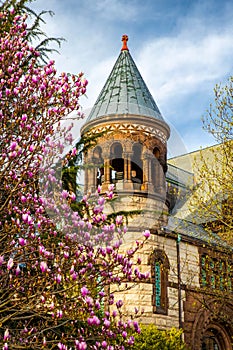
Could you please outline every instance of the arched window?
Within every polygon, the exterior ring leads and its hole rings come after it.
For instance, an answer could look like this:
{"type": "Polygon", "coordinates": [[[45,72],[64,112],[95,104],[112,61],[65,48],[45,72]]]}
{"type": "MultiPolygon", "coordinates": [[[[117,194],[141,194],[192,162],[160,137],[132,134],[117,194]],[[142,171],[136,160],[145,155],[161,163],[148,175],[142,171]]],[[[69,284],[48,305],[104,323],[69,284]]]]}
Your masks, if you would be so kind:
{"type": "Polygon", "coordinates": [[[161,307],[162,303],[161,296],[161,292],[162,288],[161,283],[161,276],[162,266],[163,268],[162,263],[161,261],[156,261],[155,264],[155,282],[155,306],[157,307],[161,307]]]}
{"type": "Polygon", "coordinates": [[[153,152],[154,158],[152,158],[151,172],[152,182],[153,183],[155,192],[164,193],[164,192],[166,188],[166,180],[164,175],[164,171],[163,167],[161,163],[161,152],[159,148],[158,147],[154,147],[153,152]]]}
{"type": "Polygon", "coordinates": [[[113,144],[111,148],[111,158],[110,165],[111,169],[110,174],[110,181],[114,183],[124,179],[124,160],[122,156],[123,150],[122,145],[118,142],[117,142],[113,144]]]}
{"type": "Polygon", "coordinates": [[[225,333],[225,331],[222,326],[214,325],[211,326],[204,332],[202,339],[201,346],[201,350],[221,350],[230,349],[231,347],[229,343],[229,340],[225,333]]]}
{"type": "Polygon", "coordinates": [[[168,280],[169,262],[167,257],[164,251],[159,249],[154,251],[150,258],[151,272],[151,279],[153,286],[152,302],[153,308],[153,312],[163,314],[167,314],[168,304],[167,290],[168,280]]]}
{"type": "Polygon", "coordinates": [[[158,147],[155,147],[153,150],[153,154],[155,157],[155,158],[159,159],[160,155],[160,151],[158,147]]]}
{"type": "Polygon", "coordinates": [[[137,143],[133,145],[133,153],[131,163],[131,180],[135,183],[142,184],[143,182],[143,174],[142,151],[142,145],[139,143],[137,143]]]}
{"type": "Polygon", "coordinates": [[[104,180],[104,168],[103,164],[104,162],[102,156],[102,150],[100,146],[96,146],[93,152],[93,161],[96,169],[95,174],[96,172],[96,187],[102,184],[104,180]]]}

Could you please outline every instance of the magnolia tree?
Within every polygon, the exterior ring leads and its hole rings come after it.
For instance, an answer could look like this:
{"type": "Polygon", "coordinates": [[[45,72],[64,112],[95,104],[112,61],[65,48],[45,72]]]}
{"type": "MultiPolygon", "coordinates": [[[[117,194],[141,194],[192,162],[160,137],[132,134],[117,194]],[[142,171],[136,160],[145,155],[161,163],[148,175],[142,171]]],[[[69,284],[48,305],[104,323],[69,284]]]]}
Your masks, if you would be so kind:
{"type": "MultiPolygon", "coordinates": [[[[127,322],[122,311],[123,301],[114,299],[113,286],[120,285],[123,290],[125,281],[139,281],[148,277],[141,273],[133,261],[135,253],[149,236],[149,232],[145,231],[143,240],[126,252],[120,253],[123,236],[127,230],[124,226],[122,217],[117,216],[114,222],[109,222],[104,212],[104,203],[113,197],[113,189],[111,185],[105,196],[99,196],[100,188],[94,197],[83,197],[81,213],[71,211],[70,203],[75,200],[75,194],[61,189],[61,170],[64,165],[64,148],[66,144],[73,143],[69,128],[62,127],[62,122],[72,111],[79,110],[78,97],[85,93],[87,82],[83,75],[68,75],[64,73],[57,77],[53,61],[42,67],[38,62],[39,53],[27,42],[26,16],[15,15],[13,11],[0,13],[1,28],[2,36],[0,40],[0,110],[1,130],[0,147],[1,153],[0,166],[0,341],[3,349],[91,349],[126,349],[133,345],[133,332],[139,332],[138,323],[131,318],[127,322]]],[[[75,156],[77,150],[73,149],[69,156],[75,156]]]]}

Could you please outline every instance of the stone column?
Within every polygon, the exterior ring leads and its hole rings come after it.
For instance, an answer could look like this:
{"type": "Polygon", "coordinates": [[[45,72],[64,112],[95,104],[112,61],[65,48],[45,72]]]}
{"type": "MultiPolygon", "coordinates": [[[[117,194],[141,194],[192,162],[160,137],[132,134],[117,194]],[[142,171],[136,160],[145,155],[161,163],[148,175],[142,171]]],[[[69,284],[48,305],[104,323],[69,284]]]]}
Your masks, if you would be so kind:
{"type": "Polygon", "coordinates": [[[124,154],[123,152],[122,156],[124,161],[124,182],[127,182],[128,178],[128,161],[127,154],[124,154]]]}
{"type": "Polygon", "coordinates": [[[85,158],[85,184],[84,191],[85,193],[92,192],[93,190],[93,184],[94,186],[93,179],[93,158],[91,150],[89,150],[87,155],[85,158]]]}
{"type": "Polygon", "coordinates": [[[154,162],[155,166],[155,192],[162,195],[166,192],[166,185],[165,176],[162,165],[160,164],[159,160],[155,158],[154,162]]]}
{"type": "Polygon", "coordinates": [[[123,188],[127,190],[127,189],[129,190],[133,189],[133,183],[131,179],[131,164],[132,152],[124,152],[122,156],[123,156],[124,162],[124,186],[123,188]]]}
{"type": "Polygon", "coordinates": [[[97,187],[97,174],[98,166],[95,161],[95,159],[93,163],[92,174],[92,183],[91,192],[94,193],[96,191],[97,187]]]}
{"type": "Polygon", "coordinates": [[[102,151],[102,156],[104,160],[104,183],[102,185],[102,190],[105,191],[107,190],[110,183],[110,155],[109,146],[110,145],[106,144],[102,147],[103,153],[102,151]]]}
{"type": "Polygon", "coordinates": [[[104,158],[104,183],[109,184],[110,184],[110,159],[108,158],[104,158]]]}
{"type": "Polygon", "coordinates": [[[87,166],[88,162],[87,157],[85,157],[84,162],[85,167],[84,170],[85,168],[84,173],[84,193],[85,195],[88,191],[88,170],[86,166],[87,166]]]}
{"type": "Polygon", "coordinates": [[[155,178],[153,183],[155,190],[155,192],[157,192],[160,186],[160,181],[161,173],[160,175],[161,166],[157,158],[154,158],[153,160],[153,164],[155,171],[155,178]]]}
{"type": "Polygon", "coordinates": [[[123,147],[123,152],[122,156],[124,160],[124,189],[132,190],[133,188],[133,184],[131,178],[131,161],[133,153],[132,151],[133,143],[131,140],[124,140],[123,147]]]}
{"type": "Polygon", "coordinates": [[[107,190],[110,183],[110,159],[105,157],[104,158],[104,181],[102,183],[102,190],[105,191],[107,190]]]}
{"type": "Polygon", "coordinates": [[[159,169],[159,193],[164,196],[166,196],[166,181],[164,172],[163,167],[159,162],[158,171],[159,169]]]}
{"type": "Polygon", "coordinates": [[[87,190],[91,192],[92,193],[94,193],[96,189],[95,173],[96,173],[95,165],[93,157],[92,158],[88,158],[87,166],[88,176],[88,186],[87,190]]]}
{"type": "Polygon", "coordinates": [[[128,180],[131,181],[132,181],[131,178],[131,162],[132,154],[128,154],[127,160],[128,162],[128,180]]]}
{"type": "Polygon", "coordinates": [[[152,174],[151,170],[151,166],[153,154],[147,149],[145,149],[144,148],[142,157],[143,161],[143,184],[142,189],[146,191],[153,192],[152,174]]]}

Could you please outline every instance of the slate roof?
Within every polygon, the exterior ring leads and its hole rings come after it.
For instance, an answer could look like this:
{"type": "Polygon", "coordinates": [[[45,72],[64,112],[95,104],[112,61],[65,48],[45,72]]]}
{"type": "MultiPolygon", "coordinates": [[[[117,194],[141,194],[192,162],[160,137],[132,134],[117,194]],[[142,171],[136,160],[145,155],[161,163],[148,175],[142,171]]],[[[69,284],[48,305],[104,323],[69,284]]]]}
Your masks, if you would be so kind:
{"type": "Polygon", "coordinates": [[[182,236],[186,236],[199,241],[204,244],[206,244],[209,246],[220,247],[232,251],[232,247],[230,246],[224,241],[216,234],[212,232],[208,232],[200,225],[195,224],[185,220],[183,220],[173,216],[169,216],[168,223],[166,227],[163,228],[166,230],[176,232],[177,234],[181,234],[182,236]]]}
{"type": "Polygon", "coordinates": [[[177,167],[173,165],[168,163],[168,165],[167,163],[168,169],[166,173],[166,179],[168,183],[172,183],[178,185],[176,186],[187,188],[193,185],[194,179],[194,174],[183,169],[177,167]]]}
{"type": "Polygon", "coordinates": [[[152,117],[162,121],[164,121],[162,116],[159,110],[136,65],[128,50],[127,46],[123,46],[122,50],[105,84],[87,119],[87,122],[91,121],[103,116],[129,114],[139,115],[152,117]]]}

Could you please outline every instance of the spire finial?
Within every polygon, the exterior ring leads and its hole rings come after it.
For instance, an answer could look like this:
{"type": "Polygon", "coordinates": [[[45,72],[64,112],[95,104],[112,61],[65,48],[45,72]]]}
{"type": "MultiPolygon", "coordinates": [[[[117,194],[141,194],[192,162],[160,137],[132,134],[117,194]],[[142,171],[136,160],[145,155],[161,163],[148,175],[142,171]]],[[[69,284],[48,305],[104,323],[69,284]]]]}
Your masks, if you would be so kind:
{"type": "Polygon", "coordinates": [[[122,41],[123,43],[121,51],[127,50],[128,51],[129,51],[127,46],[128,36],[127,35],[123,35],[122,37],[122,41]]]}

